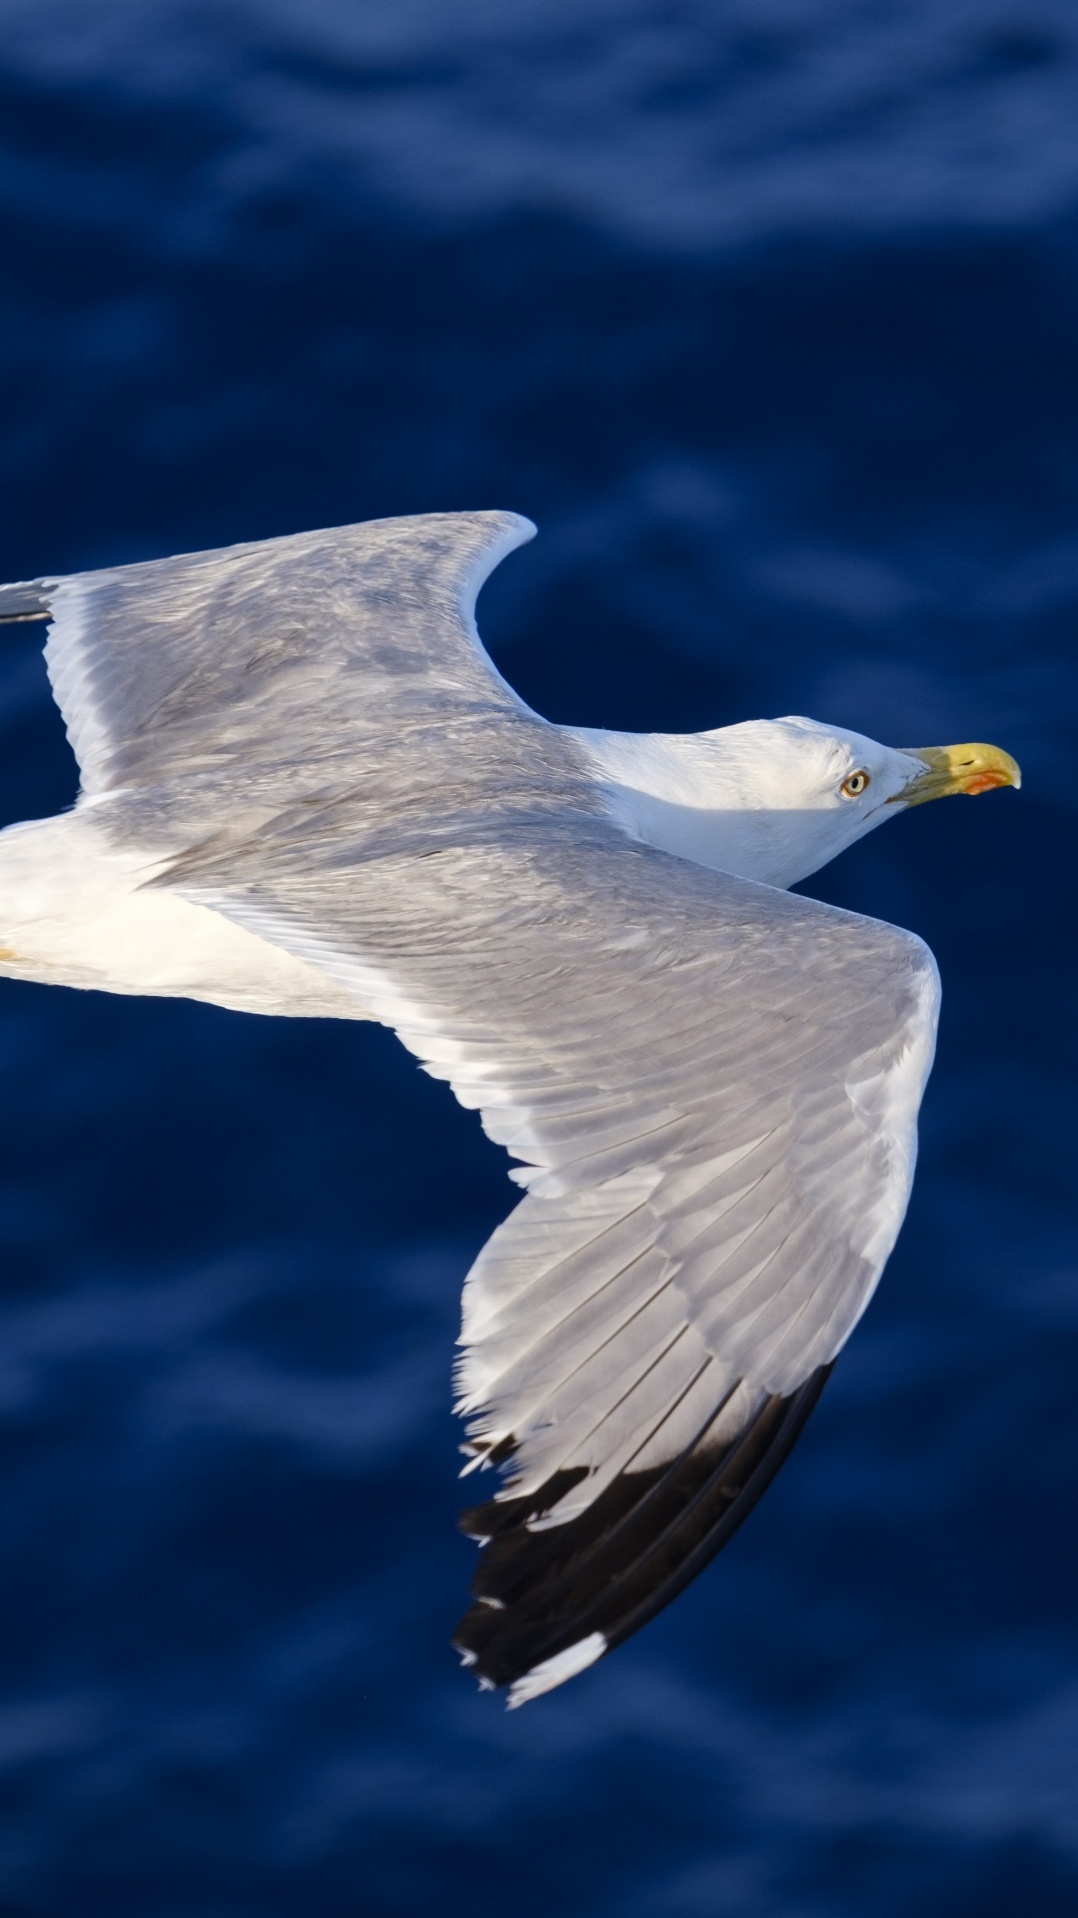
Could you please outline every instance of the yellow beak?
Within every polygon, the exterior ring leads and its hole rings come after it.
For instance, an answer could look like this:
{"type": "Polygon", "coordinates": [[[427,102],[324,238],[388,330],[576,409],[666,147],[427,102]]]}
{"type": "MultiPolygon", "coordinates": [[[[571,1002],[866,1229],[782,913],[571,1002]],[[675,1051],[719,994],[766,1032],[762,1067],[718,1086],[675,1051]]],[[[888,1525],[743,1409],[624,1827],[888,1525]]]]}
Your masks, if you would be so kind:
{"type": "Polygon", "coordinates": [[[906,805],[917,805],[937,798],[958,794],[974,796],[997,787],[1011,786],[1017,788],[1021,785],[1020,769],[1016,761],[1002,749],[983,743],[968,743],[943,747],[902,749],[925,764],[925,772],[910,781],[896,799],[906,805]]]}

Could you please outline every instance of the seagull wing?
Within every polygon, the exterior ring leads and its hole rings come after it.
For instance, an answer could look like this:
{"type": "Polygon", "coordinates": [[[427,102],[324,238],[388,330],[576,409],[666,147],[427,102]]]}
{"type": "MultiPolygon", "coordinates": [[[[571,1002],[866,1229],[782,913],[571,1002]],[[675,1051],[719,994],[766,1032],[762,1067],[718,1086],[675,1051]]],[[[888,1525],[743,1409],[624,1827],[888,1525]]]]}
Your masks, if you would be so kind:
{"type": "Polygon", "coordinates": [[[483,1250],[466,1283],[458,1380],[472,1463],[504,1466],[502,1486],[463,1522],[484,1543],[473,1603],[455,1642],[484,1683],[509,1686],[515,1704],[567,1678],[634,1631],[677,1593],[732,1533],[784,1459],[875,1286],[904,1214],[914,1165],[916,1116],[934,1045],[938,990],[933,959],[919,940],[893,928],[632,846],[604,821],[574,816],[488,823],[485,835],[351,861],[338,833],[253,845],[187,865],[184,891],[326,970],[388,1025],[518,1159],[527,1195],[483,1250]]]}
{"type": "Polygon", "coordinates": [[[496,674],[474,634],[474,591],[499,556],[531,533],[527,522],[494,513],[384,522],[0,592],[0,615],[31,617],[39,600],[56,614],[49,665],[101,829],[126,848],[169,849],[163,883],[322,968],[387,1024],[517,1158],[527,1195],[483,1251],[466,1283],[459,1384],[472,1464],[504,1468],[498,1491],[465,1519],[484,1542],[472,1605],[456,1641],[484,1683],[509,1685],[514,1704],[567,1678],[627,1636],[678,1592],[733,1531],[786,1455],[876,1283],[904,1213],[914,1164],[916,1115],[934,1043],[938,983],[930,953],[908,933],[703,869],[630,842],[609,819],[570,738],[529,712],[496,674]]]}
{"type": "MultiPolygon", "coordinates": [[[[518,722],[527,733],[551,733],[501,678],[479,642],[473,615],[477,591],[501,557],[535,535],[532,522],[511,513],[483,512],[378,521],[87,573],[0,587],[0,620],[52,619],[45,659],[89,798],[137,794],[128,810],[132,839],[155,832],[182,839],[196,820],[222,828],[230,818],[331,792],[371,773],[364,747],[385,751],[400,738],[435,782],[449,778],[459,744],[466,742],[473,788],[481,766],[478,735],[518,722]]],[[[119,837],[123,808],[117,802],[109,816],[119,837]]]]}

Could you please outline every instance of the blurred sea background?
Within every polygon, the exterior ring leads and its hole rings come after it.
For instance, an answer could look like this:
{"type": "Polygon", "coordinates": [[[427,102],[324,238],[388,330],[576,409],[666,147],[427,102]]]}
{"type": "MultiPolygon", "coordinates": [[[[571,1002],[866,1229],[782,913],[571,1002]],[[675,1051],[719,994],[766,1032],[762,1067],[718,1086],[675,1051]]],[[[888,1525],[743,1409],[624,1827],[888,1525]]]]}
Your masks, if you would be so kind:
{"type": "MultiPolygon", "coordinates": [[[[0,1666],[0,1909],[7,1918],[396,1918],[493,1910],[521,1918],[1069,1918],[1078,1907],[1078,1281],[1074,1251],[1075,619],[1078,608],[1078,13],[1056,0],[162,0],[4,0],[0,15],[0,578],[75,570],[381,515],[466,507],[512,507],[541,526],[481,596],[485,640],[519,691],[550,718],[651,731],[800,711],[906,745],[988,738],[1021,759],[1024,792],[920,810],[870,838],[804,889],[918,930],[941,961],[945,1009],[911,1214],[882,1286],[787,1467],[735,1542],[659,1622],[569,1688],[510,1716],[459,1672],[446,1643],[470,1578],[448,1384],[462,1273],[513,1197],[504,1157],[381,1028],[251,1019],[202,1006],[0,984],[0,1666]]],[[[3,823],[70,804],[77,780],[31,626],[5,632],[0,650],[0,801],[3,823]]]]}

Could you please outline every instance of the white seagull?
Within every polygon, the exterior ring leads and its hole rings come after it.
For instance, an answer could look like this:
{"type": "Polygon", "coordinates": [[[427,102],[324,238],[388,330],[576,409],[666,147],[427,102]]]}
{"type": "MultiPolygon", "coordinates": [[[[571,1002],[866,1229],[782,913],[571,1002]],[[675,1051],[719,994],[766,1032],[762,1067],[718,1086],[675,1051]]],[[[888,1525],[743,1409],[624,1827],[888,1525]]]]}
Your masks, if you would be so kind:
{"type": "Polygon", "coordinates": [[[0,834],[0,964],[13,977],[122,992],[189,996],[248,1011],[383,1021],[523,1165],[510,1174],[528,1192],[480,1253],[465,1283],[458,1381],[469,1465],[503,1467],[497,1491],[462,1521],[483,1546],[471,1604],[453,1642],[481,1681],[519,1704],[581,1672],[664,1607],[730,1537],[785,1459],[876,1285],[906,1210],[914,1166],[917,1112],[934,1050],[939,981],[930,951],[911,933],[785,892],[883,821],[927,799],[1020,783],[1014,759],[990,745],[901,750],[805,718],[763,719],[690,736],[628,735],[553,725],[526,708],[483,652],[474,623],[475,594],[495,564],[536,530],[512,513],[478,512],[386,520],[0,589],[0,619],[51,618],[46,663],[83,779],[74,810],[0,834]]]}

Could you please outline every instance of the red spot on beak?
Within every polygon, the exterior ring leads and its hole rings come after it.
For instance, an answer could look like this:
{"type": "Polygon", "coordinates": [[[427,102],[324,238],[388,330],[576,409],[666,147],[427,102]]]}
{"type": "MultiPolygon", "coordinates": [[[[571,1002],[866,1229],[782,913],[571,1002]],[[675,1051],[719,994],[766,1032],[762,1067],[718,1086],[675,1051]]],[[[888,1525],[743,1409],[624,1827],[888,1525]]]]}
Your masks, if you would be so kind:
{"type": "Polygon", "coordinates": [[[976,773],[962,789],[966,796],[975,796],[987,791],[1011,784],[1011,780],[1005,772],[991,770],[976,773]]]}

